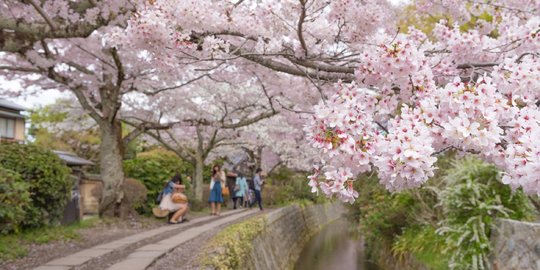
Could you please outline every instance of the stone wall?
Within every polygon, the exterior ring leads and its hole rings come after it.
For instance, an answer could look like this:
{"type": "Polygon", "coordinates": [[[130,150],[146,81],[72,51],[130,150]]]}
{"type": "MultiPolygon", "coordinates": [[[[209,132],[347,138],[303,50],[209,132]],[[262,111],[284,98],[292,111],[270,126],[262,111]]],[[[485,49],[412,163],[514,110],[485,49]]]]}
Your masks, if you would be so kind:
{"type": "Polygon", "coordinates": [[[492,266],[492,270],[505,270],[540,269],[540,223],[534,223],[503,219],[499,219],[493,228],[491,238],[493,249],[490,258],[492,266]]]}
{"type": "Polygon", "coordinates": [[[325,225],[341,217],[346,209],[340,203],[330,204],[311,205],[303,207],[296,205],[289,206],[275,211],[266,216],[265,227],[260,235],[254,239],[252,249],[244,266],[244,269],[288,269],[293,266],[307,240],[325,225]]]}
{"type": "MultiPolygon", "coordinates": [[[[293,205],[278,209],[271,212],[263,217],[256,217],[238,224],[234,224],[235,228],[226,233],[230,235],[239,235],[229,239],[220,239],[219,235],[210,242],[210,249],[205,251],[206,255],[202,260],[205,269],[245,269],[270,270],[288,269],[292,267],[309,238],[327,224],[341,217],[346,211],[345,207],[340,203],[324,204],[303,206],[293,205]],[[255,233],[242,233],[240,228],[257,226],[255,233]],[[241,237],[240,234],[250,236],[241,237]],[[242,258],[232,258],[236,256],[242,258]]],[[[227,237],[225,233],[222,237],[227,237]]]]}

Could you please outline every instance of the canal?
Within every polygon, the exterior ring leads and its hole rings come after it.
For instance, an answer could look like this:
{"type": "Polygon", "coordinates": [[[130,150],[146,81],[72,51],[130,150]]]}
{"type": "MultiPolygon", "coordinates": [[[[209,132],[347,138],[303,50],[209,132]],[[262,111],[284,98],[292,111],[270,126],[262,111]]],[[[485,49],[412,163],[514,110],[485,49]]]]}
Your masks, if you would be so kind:
{"type": "Polygon", "coordinates": [[[295,270],[325,270],[329,269],[352,270],[377,270],[376,266],[366,260],[363,242],[356,232],[355,234],[352,227],[346,219],[342,218],[326,226],[317,234],[310,239],[302,251],[299,258],[294,267],[295,270]]]}

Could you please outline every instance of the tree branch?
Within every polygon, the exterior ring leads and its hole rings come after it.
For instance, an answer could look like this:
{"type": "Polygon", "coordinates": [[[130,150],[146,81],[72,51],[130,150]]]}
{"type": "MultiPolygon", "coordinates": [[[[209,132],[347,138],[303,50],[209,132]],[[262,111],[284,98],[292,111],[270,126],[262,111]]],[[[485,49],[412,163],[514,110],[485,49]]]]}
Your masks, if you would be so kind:
{"type": "Polygon", "coordinates": [[[204,74],[200,76],[199,76],[184,83],[179,84],[174,86],[163,88],[151,91],[149,91],[143,92],[147,95],[153,96],[164,91],[172,90],[180,88],[190,84],[203,78],[209,76],[209,74],[204,74]]]}
{"type": "Polygon", "coordinates": [[[499,63],[495,63],[493,62],[491,63],[468,63],[460,64],[456,67],[459,69],[477,68],[480,67],[490,67],[499,65],[499,63]]]}
{"type": "Polygon", "coordinates": [[[299,0],[299,1],[301,5],[301,11],[297,26],[297,34],[301,45],[304,51],[304,54],[307,59],[308,54],[308,51],[306,43],[303,36],[303,25],[306,15],[306,6],[307,0],[299,0]]]}
{"type": "Polygon", "coordinates": [[[0,70],[4,70],[17,71],[22,72],[35,73],[39,73],[43,72],[39,69],[33,68],[18,67],[8,66],[0,66],[0,70]]]}
{"type": "Polygon", "coordinates": [[[43,18],[49,26],[53,32],[56,31],[56,27],[54,23],[52,21],[47,15],[42,8],[38,5],[32,0],[27,0],[34,8],[43,18]]]}

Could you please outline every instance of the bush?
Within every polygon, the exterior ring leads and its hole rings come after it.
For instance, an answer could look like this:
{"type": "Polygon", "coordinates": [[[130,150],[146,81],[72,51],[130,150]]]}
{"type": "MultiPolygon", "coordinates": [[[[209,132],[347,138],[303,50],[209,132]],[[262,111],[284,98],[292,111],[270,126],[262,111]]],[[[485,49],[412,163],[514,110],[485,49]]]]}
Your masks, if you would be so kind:
{"type": "Polygon", "coordinates": [[[264,181],[266,181],[262,194],[264,205],[281,205],[299,201],[324,202],[326,198],[323,196],[317,196],[317,194],[311,192],[311,188],[307,184],[307,174],[294,171],[285,167],[281,167],[264,181]]]}
{"type": "Polygon", "coordinates": [[[364,177],[354,183],[360,194],[352,209],[370,252],[369,256],[384,268],[417,269],[414,265],[421,262],[431,269],[486,269],[487,255],[491,248],[489,240],[491,227],[497,216],[520,220],[529,219],[534,215],[534,209],[528,197],[519,189],[514,191],[508,186],[501,183],[500,174],[496,168],[474,158],[463,158],[457,161],[453,156],[441,157],[438,167],[442,169],[422,187],[397,193],[390,193],[380,185],[375,177],[364,177]],[[392,256],[388,256],[388,250],[392,250],[392,256]]]}
{"type": "Polygon", "coordinates": [[[183,178],[187,193],[191,192],[190,183],[186,180],[185,176],[191,174],[191,165],[180,159],[172,152],[159,149],[148,152],[141,153],[134,159],[124,161],[124,169],[127,177],[130,177],[142,182],[147,189],[147,198],[146,202],[138,208],[138,213],[147,214],[151,213],[151,209],[155,206],[155,200],[158,195],[163,189],[165,183],[173,177],[176,173],[180,173],[183,177],[183,178]]]}
{"type": "Polygon", "coordinates": [[[265,219],[259,216],[260,217],[254,217],[242,222],[229,226],[220,232],[205,245],[200,261],[201,265],[206,269],[240,269],[246,264],[245,261],[249,254],[249,253],[253,246],[253,241],[261,232],[265,227],[265,219]]]}
{"type": "Polygon", "coordinates": [[[0,143],[0,166],[13,171],[19,174],[24,182],[28,183],[31,201],[31,205],[26,209],[24,218],[21,223],[23,228],[38,227],[57,223],[61,220],[65,206],[71,196],[72,182],[69,177],[70,169],[53,153],[32,145],[25,145],[10,143],[0,143]]]}
{"type": "Polygon", "coordinates": [[[453,269],[488,269],[488,255],[491,249],[490,240],[491,227],[497,217],[509,218],[518,220],[531,219],[534,212],[533,207],[527,196],[519,189],[514,191],[507,185],[501,184],[499,171],[494,167],[472,157],[456,162],[455,166],[446,174],[445,181],[448,185],[440,194],[440,201],[444,214],[444,219],[440,221],[437,232],[445,236],[448,251],[452,254],[449,267],[453,269]]]}
{"type": "Polygon", "coordinates": [[[401,193],[389,193],[379,182],[376,175],[362,175],[354,182],[355,188],[359,193],[358,199],[350,207],[353,218],[359,221],[359,227],[367,246],[368,257],[379,265],[384,269],[391,269],[398,268],[395,264],[393,258],[389,255],[392,244],[402,232],[404,228],[406,228],[415,222],[413,215],[418,208],[417,202],[411,194],[405,192],[401,193]]]}
{"type": "Polygon", "coordinates": [[[120,207],[119,213],[119,217],[124,219],[131,215],[133,215],[138,212],[142,212],[146,204],[147,198],[147,189],[144,184],[137,180],[128,178],[123,181],[122,189],[124,194],[124,198],[120,207]]]}
{"type": "Polygon", "coordinates": [[[7,169],[0,167],[0,234],[6,234],[14,231],[17,232],[19,228],[20,223],[24,218],[25,209],[29,209],[30,203],[29,184],[23,182],[19,174],[7,169]]]}

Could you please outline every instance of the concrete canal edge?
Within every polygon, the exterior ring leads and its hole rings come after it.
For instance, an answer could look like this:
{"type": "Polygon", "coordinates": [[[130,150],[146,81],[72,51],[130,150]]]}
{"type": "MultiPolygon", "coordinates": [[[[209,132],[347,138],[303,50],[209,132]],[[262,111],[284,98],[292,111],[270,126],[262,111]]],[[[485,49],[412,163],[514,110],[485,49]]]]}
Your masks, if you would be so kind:
{"type": "Polygon", "coordinates": [[[346,212],[346,208],[340,203],[326,203],[328,204],[302,205],[295,204],[275,210],[265,215],[255,217],[243,222],[228,227],[213,238],[204,249],[204,253],[201,257],[201,266],[206,269],[292,269],[306,242],[326,225],[338,219],[346,212]]]}
{"type": "Polygon", "coordinates": [[[492,245],[492,250],[490,257],[491,269],[495,270],[532,269],[540,269],[540,223],[535,223],[504,219],[498,219],[495,225],[492,229],[491,239],[492,245]]]}

